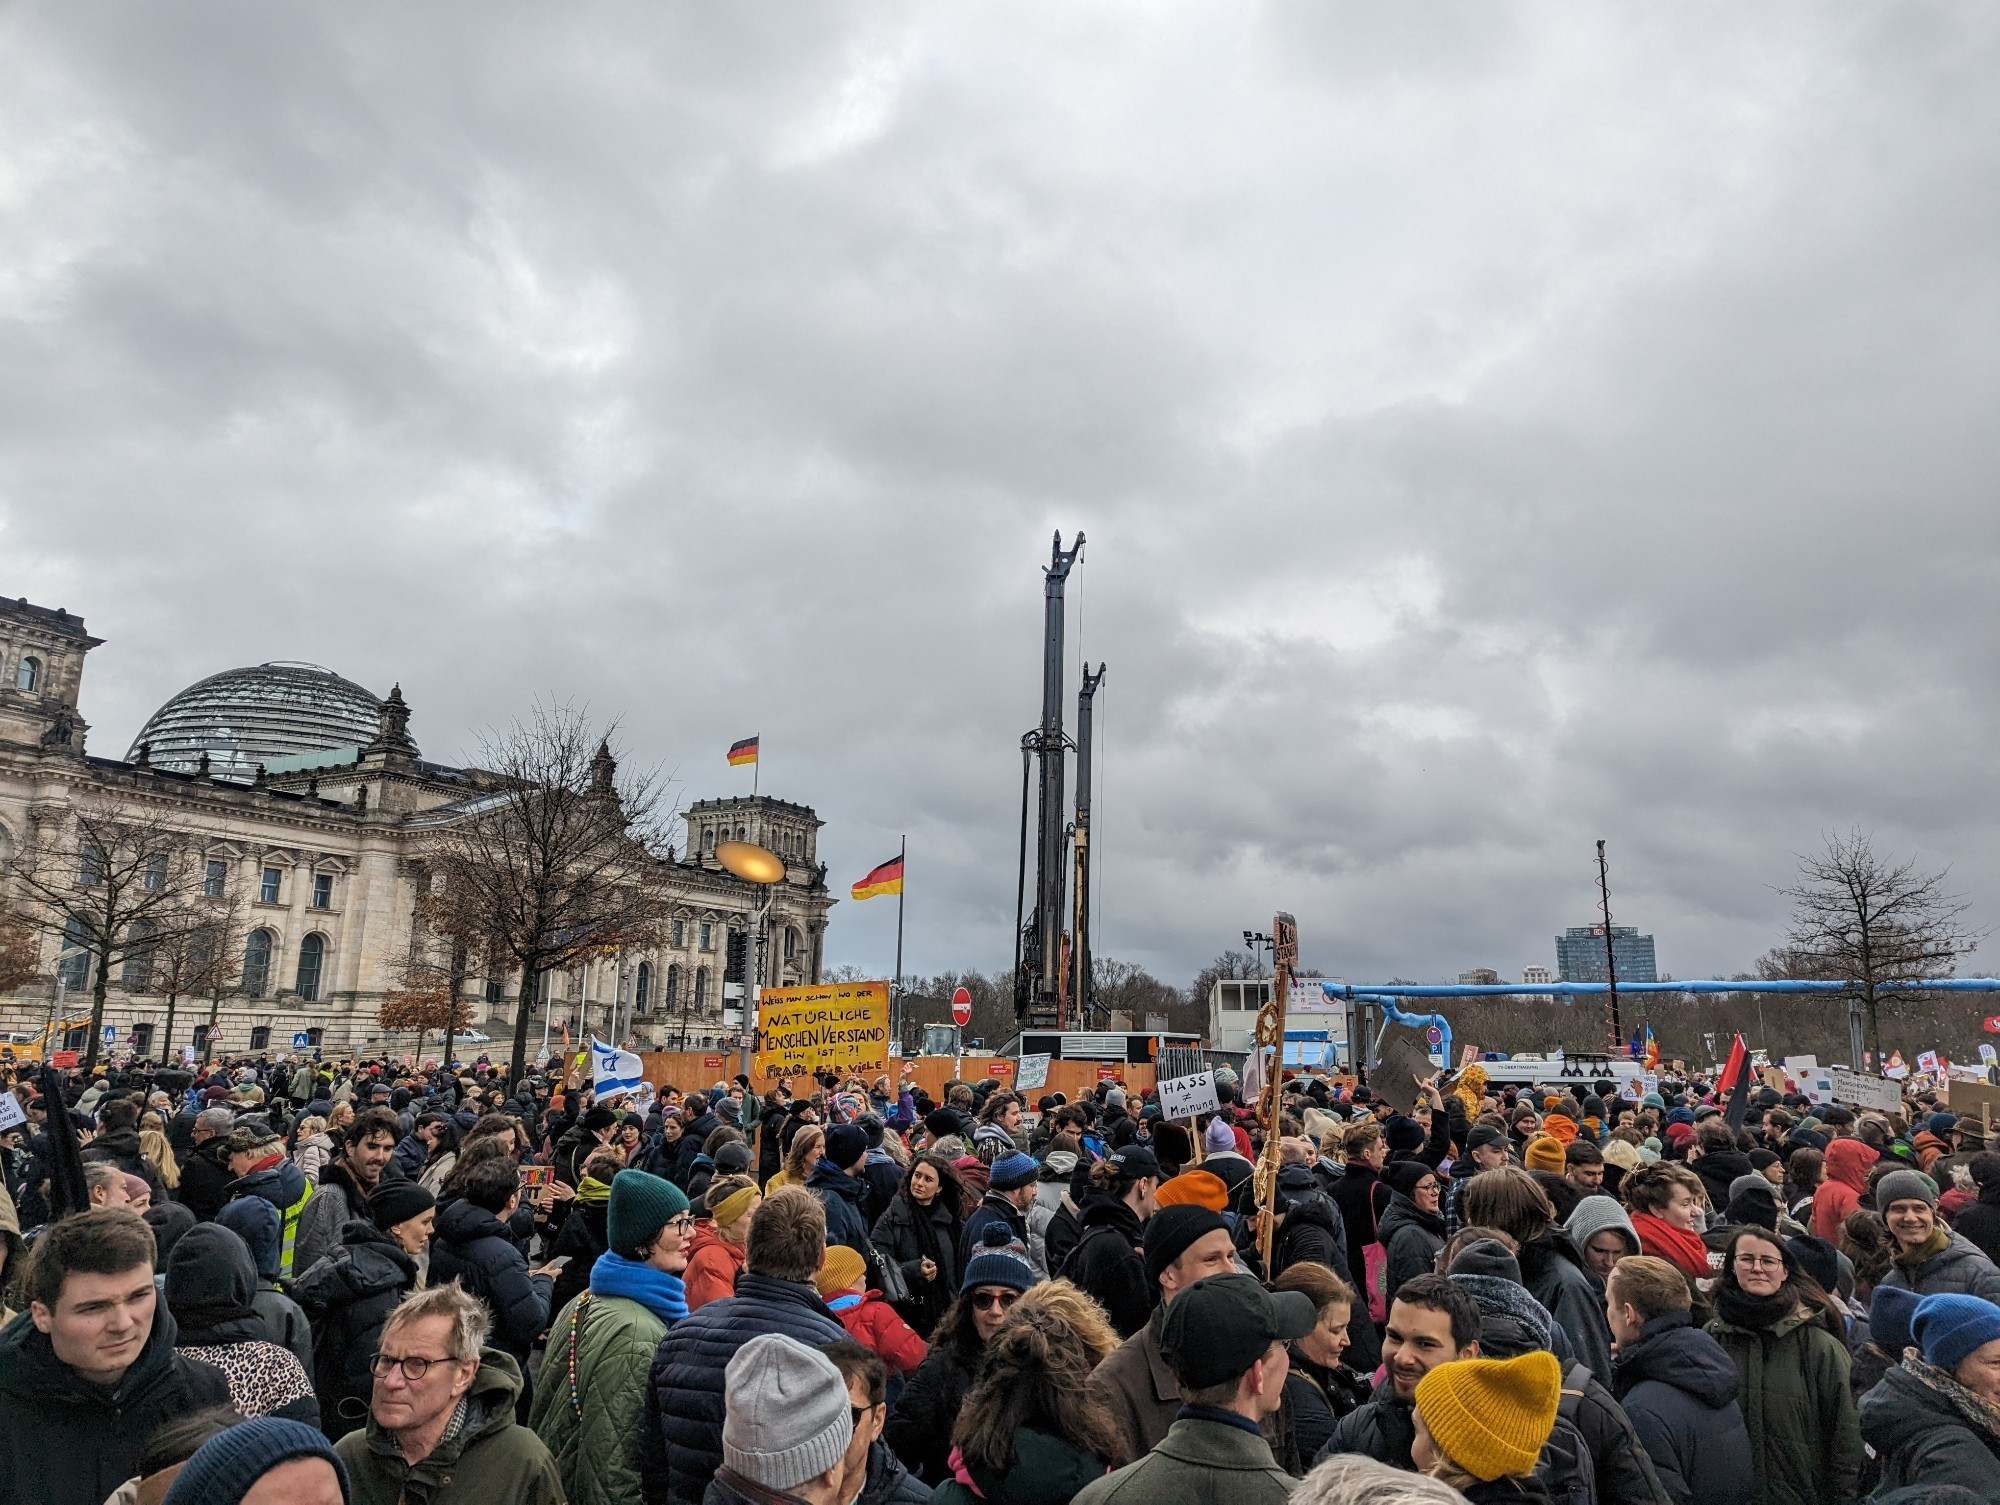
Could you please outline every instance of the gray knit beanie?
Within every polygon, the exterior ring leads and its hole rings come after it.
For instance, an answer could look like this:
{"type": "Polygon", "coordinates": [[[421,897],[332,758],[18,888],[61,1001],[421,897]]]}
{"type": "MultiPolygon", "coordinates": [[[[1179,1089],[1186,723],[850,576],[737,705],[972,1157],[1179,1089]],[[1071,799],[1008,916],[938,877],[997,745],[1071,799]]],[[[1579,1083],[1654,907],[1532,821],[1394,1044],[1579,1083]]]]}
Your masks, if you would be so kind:
{"type": "Polygon", "coordinates": [[[1897,1170],[1884,1175],[1876,1185],[1875,1200],[1877,1209],[1885,1215],[1892,1204],[1902,1200],[1920,1200],[1935,1208],[1940,1200],[1936,1184],[1929,1176],[1914,1170],[1897,1170]]]}
{"type": "Polygon", "coordinates": [[[823,1354],[781,1334],[767,1333],[751,1339],[730,1359],[725,1371],[726,1414],[722,1430],[724,1463],[735,1472],[767,1489],[789,1491],[839,1465],[853,1433],[847,1387],[839,1369],[823,1354]]]}

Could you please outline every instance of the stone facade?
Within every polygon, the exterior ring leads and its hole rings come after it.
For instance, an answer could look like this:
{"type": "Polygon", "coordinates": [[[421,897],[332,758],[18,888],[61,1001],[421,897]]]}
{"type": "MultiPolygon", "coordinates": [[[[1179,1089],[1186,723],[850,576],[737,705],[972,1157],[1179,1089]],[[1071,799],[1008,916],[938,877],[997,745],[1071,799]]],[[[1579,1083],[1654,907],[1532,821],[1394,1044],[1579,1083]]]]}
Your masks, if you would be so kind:
{"type": "MultiPolygon", "coordinates": [[[[408,1033],[385,1041],[376,1014],[410,950],[415,894],[410,873],[425,825],[450,816],[448,806],[478,792],[487,775],[423,761],[408,731],[409,710],[398,687],[380,705],[378,735],[365,745],[272,760],[250,783],[151,765],[142,744],[125,761],[90,756],[78,707],[85,655],[101,641],[86,635],[81,618],[18,601],[0,601],[0,870],[41,843],[61,840],[73,801],[92,795],[156,815],[197,836],[208,880],[240,902],[247,927],[245,978],[216,1007],[220,1049],[289,1051],[301,1032],[323,1051],[412,1046],[408,1033]]],[[[742,1028],[740,1009],[722,988],[728,933],[748,926],[762,895],[714,862],[714,841],[739,838],[766,844],[786,860],[786,879],[771,888],[757,967],[764,987],[819,981],[831,897],[815,850],[820,823],[810,808],[767,797],[697,801],[685,814],[689,840],[668,858],[677,902],[662,946],[546,976],[531,1021],[531,1054],[543,1035],[619,1032],[644,1047],[715,1047],[742,1028]]],[[[59,990],[57,937],[43,941],[44,975],[0,1000],[0,1037],[36,1038],[55,1014],[88,1022],[89,981],[72,960],[59,990]]],[[[118,1030],[114,1053],[163,1054],[166,1000],[127,988],[113,976],[105,1021],[118,1030]]],[[[468,983],[475,1028],[492,1036],[495,1056],[511,1041],[519,974],[468,983]]],[[[212,1001],[181,999],[171,1047],[192,1044],[212,1001]]]]}

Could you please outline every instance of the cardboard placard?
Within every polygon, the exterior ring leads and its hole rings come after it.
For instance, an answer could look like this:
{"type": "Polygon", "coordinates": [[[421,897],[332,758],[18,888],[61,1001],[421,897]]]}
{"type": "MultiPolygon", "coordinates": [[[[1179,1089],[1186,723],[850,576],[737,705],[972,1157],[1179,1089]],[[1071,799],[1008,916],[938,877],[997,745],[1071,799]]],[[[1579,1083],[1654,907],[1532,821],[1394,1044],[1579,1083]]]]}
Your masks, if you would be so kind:
{"type": "Polygon", "coordinates": [[[758,1005],[759,1043],[754,1056],[753,1075],[757,1081],[771,1083],[824,1070],[841,1077],[853,1075],[870,1078],[888,1071],[888,985],[886,981],[861,982],[763,989],[758,1005]]]}
{"type": "Polygon", "coordinates": [[[1416,1081],[1417,1076],[1429,1077],[1435,1070],[1434,1064],[1420,1044],[1406,1037],[1397,1036],[1384,1041],[1377,1064],[1370,1077],[1370,1084],[1378,1095],[1398,1113],[1409,1114],[1419,1096],[1416,1081]]]}
{"type": "Polygon", "coordinates": [[[11,1092],[0,1092],[0,1134],[18,1127],[26,1122],[25,1112],[16,1096],[11,1092]]]}
{"type": "Polygon", "coordinates": [[[1168,1120],[1192,1119],[1200,1114],[1218,1112],[1220,1107],[1213,1070],[1208,1070],[1158,1083],[1159,1104],[1162,1118],[1168,1120]]]}
{"type": "Polygon", "coordinates": [[[1025,1054],[1018,1058],[1014,1086],[1020,1090],[1043,1089],[1047,1085],[1052,1057],[1050,1053],[1025,1054]]]}
{"type": "Polygon", "coordinates": [[[1834,1101],[1853,1107],[1894,1114],[1901,1111],[1901,1091],[1895,1082],[1834,1068],[1825,1073],[1829,1091],[1834,1101]]]}

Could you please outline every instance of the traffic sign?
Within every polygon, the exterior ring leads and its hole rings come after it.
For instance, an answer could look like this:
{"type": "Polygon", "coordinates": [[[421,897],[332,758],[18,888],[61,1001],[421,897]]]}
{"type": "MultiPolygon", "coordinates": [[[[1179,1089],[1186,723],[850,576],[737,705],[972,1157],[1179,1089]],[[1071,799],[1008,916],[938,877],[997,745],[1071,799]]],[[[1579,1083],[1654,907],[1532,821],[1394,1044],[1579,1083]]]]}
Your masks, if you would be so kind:
{"type": "Polygon", "coordinates": [[[2000,1016],[1990,1016],[1982,1020],[1982,1029],[1989,1033],[2000,1034],[2000,1016]]]}
{"type": "Polygon", "coordinates": [[[310,1047],[310,1035],[306,1032],[295,1032],[292,1037],[292,1044],[295,1049],[303,1049],[310,1047]]]}
{"type": "Polygon", "coordinates": [[[955,1024],[961,1028],[969,1024],[972,1014],[971,997],[968,988],[961,986],[954,990],[951,1001],[952,1013],[955,1024]]]}
{"type": "Polygon", "coordinates": [[[1433,1048],[1437,1048],[1442,1044],[1443,1036],[1440,1027],[1436,1025],[1427,1026],[1425,1034],[1428,1045],[1433,1048]]]}
{"type": "Polygon", "coordinates": [[[115,1025],[105,1024],[102,1028],[101,1036],[104,1044],[109,1045],[115,1043],[117,1036],[117,1029],[115,1025]]]}

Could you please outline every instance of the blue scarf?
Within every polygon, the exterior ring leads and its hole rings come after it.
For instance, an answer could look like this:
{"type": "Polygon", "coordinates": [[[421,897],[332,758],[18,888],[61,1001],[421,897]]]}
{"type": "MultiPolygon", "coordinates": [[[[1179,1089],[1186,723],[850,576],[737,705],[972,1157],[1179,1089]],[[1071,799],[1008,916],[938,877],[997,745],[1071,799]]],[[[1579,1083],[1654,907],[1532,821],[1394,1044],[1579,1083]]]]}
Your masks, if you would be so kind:
{"type": "Polygon", "coordinates": [[[635,1301],[670,1325],[688,1315],[682,1277],[661,1271],[608,1250],[594,1262],[590,1276],[590,1291],[601,1297],[621,1297],[635,1301]]]}

